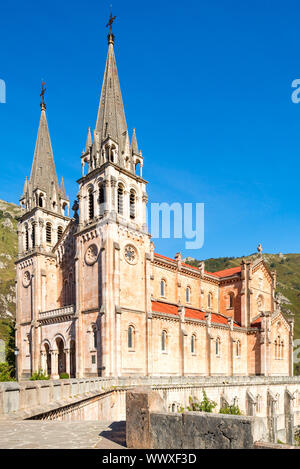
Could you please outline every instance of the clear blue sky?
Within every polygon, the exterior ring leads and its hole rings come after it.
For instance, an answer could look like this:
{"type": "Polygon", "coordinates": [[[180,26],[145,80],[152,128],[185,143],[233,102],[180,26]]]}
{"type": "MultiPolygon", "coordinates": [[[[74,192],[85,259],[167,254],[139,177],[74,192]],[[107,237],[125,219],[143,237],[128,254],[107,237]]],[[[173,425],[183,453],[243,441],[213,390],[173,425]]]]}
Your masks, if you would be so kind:
{"type": "MultiPolygon", "coordinates": [[[[148,181],[149,202],[205,202],[205,244],[200,251],[184,251],[184,240],[155,240],[156,251],[172,256],[180,249],[183,254],[199,258],[245,255],[255,251],[258,241],[263,244],[264,252],[300,252],[299,182],[300,134],[300,106],[291,102],[292,81],[300,77],[300,54],[299,1],[251,0],[160,1],[114,0],[112,12],[118,16],[114,29],[116,37],[115,50],[128,127],[137,129],[138,143],[145,157],[144,176],[148,181]]],[[[47,114],[58,176],[64,176],[67,191],[72,201],[77,193],[76,179],[81,176],[80,155],[86,139],[88,125],[94,129],[107,51],[106,27],[111,2],[98,1],[72,2],[66,1],[1,3],[0,76],[7,84],[7,104],[0,104],[0,151],[2,164],[0,198],[17,203],[23,188],[24,179],[30,172],[40,112],[40,78],[47,82],[47,114]]]]}

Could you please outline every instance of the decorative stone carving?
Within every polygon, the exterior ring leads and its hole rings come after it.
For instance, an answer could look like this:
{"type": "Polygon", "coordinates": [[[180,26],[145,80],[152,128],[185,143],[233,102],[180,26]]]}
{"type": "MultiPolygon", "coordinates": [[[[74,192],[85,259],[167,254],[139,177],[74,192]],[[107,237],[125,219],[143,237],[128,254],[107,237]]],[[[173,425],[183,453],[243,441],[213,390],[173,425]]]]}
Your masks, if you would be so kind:
{"type": "Polygon", "coordinates": [[[31,280],[31,276],[29,271],[25,271],[23,275],[23,285],[26,289],[30,284],[31,280]]]}
{"type": "Polygon", "coordinates": [[[87,265],[93,265],[97,260],[99,252],[98,248],[94,243],[87,248],[85,255],[85,261],[87,265]]]}
{"type": "Polygon", "coordinates": [[[138,254],[136,249],[133,245],[129,244],[125,246],[124,253],[125,260],[130,264],[136,264],[138,259],[138,254]]]}

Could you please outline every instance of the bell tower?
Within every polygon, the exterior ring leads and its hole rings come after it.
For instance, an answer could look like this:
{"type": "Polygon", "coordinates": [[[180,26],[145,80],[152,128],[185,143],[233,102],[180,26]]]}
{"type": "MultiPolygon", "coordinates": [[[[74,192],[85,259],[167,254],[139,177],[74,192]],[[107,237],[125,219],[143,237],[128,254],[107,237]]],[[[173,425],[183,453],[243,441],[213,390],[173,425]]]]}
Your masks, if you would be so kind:
{"type": "Polygon", "coordinates": [[[64,213],[69,210],[69,200],[66,194],[63,179],[62,179],[60,187],[58,183],[53,154],[46,115],[46,105],[44,99],[45,88],[42,82],[42,92],[41,113],[30,178],[25,180],[24,189],[20,201],[22,212],[18,222],[18,259],[16,263],[17,273],[16,339],[19,350],[18,361],[18,369],[21,378],[26,378],[39,369],[40,363],[39,348],[40,338],[39,313],[58,307],[59,292],[56,277],[56,256],[52,250],[61,237],[71,219],[64,213]]]}
{"type": "Polygon", "coordinates": [[[135,128],[130,139],[126,122],[114,51],[114,35],[111,30],[114,18],[110,15],[107,57],[95,129],[92,134],[89,128],[85,147],[81,155],[82,177],[78,180],[79,188],[78,196],[79,206],[79,227],[76,237],[78,257],[77,266],[77,277],[84,280],[79,292],[77,288],[76,304],[80,310],[77,337],[81,337],[81,344],[78,348],[77,363],[81,363],[80,375],[118,376],[121,371],[121,329],[123,310],[132,308],[145,311],[145,255],[150,252],[150,237],[146,224],[147,182],[142,177],[143,157],[138,147],[135,128]],[[96,331],[97,347],[92,350],[87,347],[84,336],[87,329],[96,331]],[[132,297],[133,285],[137,288],[138,294],[132,297]]]}

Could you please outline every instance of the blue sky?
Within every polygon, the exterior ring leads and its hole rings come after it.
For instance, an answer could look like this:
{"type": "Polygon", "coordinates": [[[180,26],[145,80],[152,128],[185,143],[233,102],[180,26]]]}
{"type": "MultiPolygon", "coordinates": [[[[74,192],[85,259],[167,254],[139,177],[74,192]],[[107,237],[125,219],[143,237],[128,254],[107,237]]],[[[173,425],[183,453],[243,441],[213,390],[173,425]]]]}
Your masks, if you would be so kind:
{"type": "MultiPolygon", "coordinates": [[[[185,240],[154,240],[158,252],[172,257],[177,251],[198,258],[245,255],[254,252],[260,241],[265,252],[300,252],[299,217],[300,104],[291,102],[292,81],[300,77],[299,24],[300,4],[296,1],[252,0],[160,1],[114,0],[112,12],[118,16],[114,29],[116,37],[115,50],[128,127],[136,127],[138,143],[144,154],[144,176],[148,181],[149,202],[205,202],[205,241],[202,250],[185,251],[185,240]]],[[[42,77],[47,83],[47,114],[58,176],[64,176],[67,193],[73,201],[77,192],[76,180],[81,176],[80,155],[86,139],[88,125],[94,129],[107,51],[106,25],[110,10],[110,2],[87,0],[83,2],[15,2],[1,6],[0,51],[0,79],[5,80],[7,88],[7,104],[0,104],[0,151],[2,162],[0,198],[17,203],[23,188],[24,179],[30,172],[40,112],[40,84],[42,77]]]]}

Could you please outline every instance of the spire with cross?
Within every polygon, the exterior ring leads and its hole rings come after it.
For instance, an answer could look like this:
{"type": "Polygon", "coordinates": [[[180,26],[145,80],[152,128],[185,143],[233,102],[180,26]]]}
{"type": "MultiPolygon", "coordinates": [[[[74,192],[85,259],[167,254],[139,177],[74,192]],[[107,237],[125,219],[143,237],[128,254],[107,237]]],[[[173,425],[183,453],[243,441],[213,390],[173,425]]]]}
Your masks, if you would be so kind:
{"type": "Polygon", "coordinates": [[[46,105],[44,99],[44,95],[46,90],[47,89],[43,87],[47,84],[46,83],[42,81],[41,83],[42,87],[42,89],[40,95],[42,98],[42,102],[40,104],[42,110],[45,110],[46,109],[46,105]]]}
{"type": "Polygon", "coordinates": [[[113,44],[114,42],[114,34],[112,32],[112,26],[114,21],[115,21],[116,18],[117,17],[112,15],[112,11],[111,11],[109,20],[106,26],[110,28],[110,33],[108,35],[108,42],[113,44]]]}

